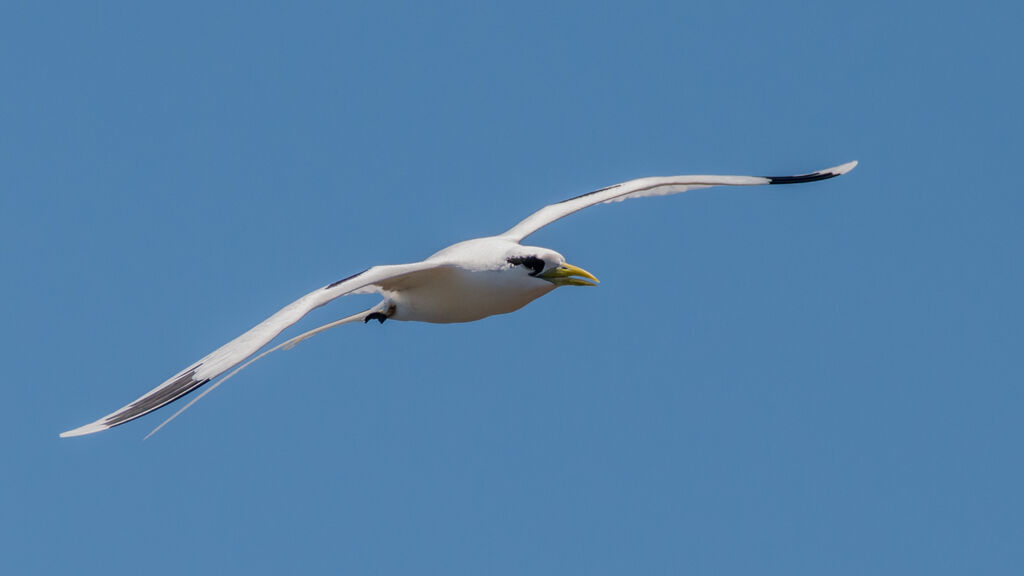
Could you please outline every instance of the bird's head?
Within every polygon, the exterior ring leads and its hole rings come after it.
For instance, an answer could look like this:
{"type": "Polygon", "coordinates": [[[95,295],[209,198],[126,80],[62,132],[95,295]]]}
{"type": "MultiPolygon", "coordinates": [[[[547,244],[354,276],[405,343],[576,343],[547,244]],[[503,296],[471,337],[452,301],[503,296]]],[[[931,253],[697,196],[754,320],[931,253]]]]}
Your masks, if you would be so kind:
{"type": "Polygon", "coordinates": [[[597,278],[585,270],[567,263],[562,255],[552,250],[538,247],[518,246],[506,255],[505,261],[510,269],[520,270],[529,276],[545,280],[556,286],[594,286],[599,282],[597,278]]]}

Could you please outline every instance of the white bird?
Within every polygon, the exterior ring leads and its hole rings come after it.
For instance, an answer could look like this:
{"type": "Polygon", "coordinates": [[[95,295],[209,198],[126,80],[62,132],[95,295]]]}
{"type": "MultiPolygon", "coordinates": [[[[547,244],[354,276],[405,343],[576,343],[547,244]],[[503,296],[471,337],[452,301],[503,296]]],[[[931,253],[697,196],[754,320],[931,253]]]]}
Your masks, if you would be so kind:
{"type": "Polygon", "coordinates": [[[378,292],[385,299],[369,309],[299,335],[251,359],[212,386],[154,430],[150,435],[208,392],[252,362],[277,349],[288,348],[317,333],[348,322],[388,319],[437,323],[470,322],[494,315],[513,312],[560,286],[594,286],[598,279],[588,272],[565,262],[564,256],[548,248],[521,245],[522,240],[543,227],[573,213],[596,204],[617,202],[632,198],[669,195],[718,185],[743,186],[813,182],[845,174],[858,165],[856,161],[804,175],[773,177],[691,175],[634,179],[546,206],[499,235],[463,241],[443,249],[420,263],[376,266],[320,288],[296,300],[241,335],[168,379],[130,404],[94,422],[60,434],[61,438],[90,434],[129,422],[179,399],[242,363],[311,311],[345,295],[378,292]]]}

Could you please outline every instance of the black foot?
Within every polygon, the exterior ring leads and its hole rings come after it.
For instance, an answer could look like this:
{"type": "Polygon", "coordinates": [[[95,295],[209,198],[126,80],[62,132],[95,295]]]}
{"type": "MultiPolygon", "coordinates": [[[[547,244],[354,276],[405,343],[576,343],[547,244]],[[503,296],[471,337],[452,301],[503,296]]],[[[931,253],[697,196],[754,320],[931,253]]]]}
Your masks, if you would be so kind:
{"type": "Polygon", "coordinates": [[[384,314],[380,312],[375,312],[368,315],[364,318],[364,324],[369,322],[371,320],[378,320],[382,325],[388,317],[384,314]]]}

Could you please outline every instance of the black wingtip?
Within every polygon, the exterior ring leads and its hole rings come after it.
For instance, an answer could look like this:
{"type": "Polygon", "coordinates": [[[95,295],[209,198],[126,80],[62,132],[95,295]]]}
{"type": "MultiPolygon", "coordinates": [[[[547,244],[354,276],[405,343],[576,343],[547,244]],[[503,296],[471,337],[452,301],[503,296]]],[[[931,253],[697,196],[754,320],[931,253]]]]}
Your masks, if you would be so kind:
{"type": "Polygon", "coordinates": [[[129,405],[129,409],[123,412],[114,414],[103,422],[106,427],[113,427],[126,423],[181,398],[210,381],[210,378],[195,378],[194,373],[200,367],[197,365],[182,374],[172,382],[155,393],[146,396],[129,405]]]}
{"type": "Polygon", "coordinates": [[[765,177],[769,180],[769,184],[788,184],[812,182],[828,179],[847,173],[857,165],[856,160],[839,166],[807,174],[788,176],[773,176],[765,177]]]}
{"type": "Polygon", "coordinates": [[[791,176],[783,176],[769,177],[769,184],[787,184],[811,182],[823,180],[837,176],[839,174],[815,172],[817,173],[791,176]]]}

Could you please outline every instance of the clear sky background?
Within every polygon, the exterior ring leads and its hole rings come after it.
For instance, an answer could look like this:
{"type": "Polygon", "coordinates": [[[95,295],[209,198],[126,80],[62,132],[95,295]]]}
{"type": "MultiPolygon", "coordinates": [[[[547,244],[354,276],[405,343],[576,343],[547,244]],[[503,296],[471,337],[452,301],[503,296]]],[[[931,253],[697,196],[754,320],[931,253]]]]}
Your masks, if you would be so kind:
{"type": "MultiPolygon", "coordinates": [[[[0,249],[3,259],[0,573],[90,574],[129,571],[150,574],[909,574],[1018,573],[1024,559],[1022,336],[1022,101],[1020,8],[1009,2],[711,2],[451,3],[177,3],[163,7],[107,2],[6,5],[0,18],[0,249]],[[808,172],[852,160],[861,165],[846,177],[803,186],[708,190],[592,208],[530,237],[599,276],[600,288],[563,288],[513,314],[462,325],[348,325],[255,364],[148,441],[141,440],[170,410],[98,435],[60,441],[57,433],[89,422],[125,404],[306,292],[375,264],[416,261],[455,241],[499,232],[545,204],[635,177],[695,173],[771,175],[808,172]]],[[[296,329],[310,328],[375,303],[361,295],[318,310],[296,329]]]]}

